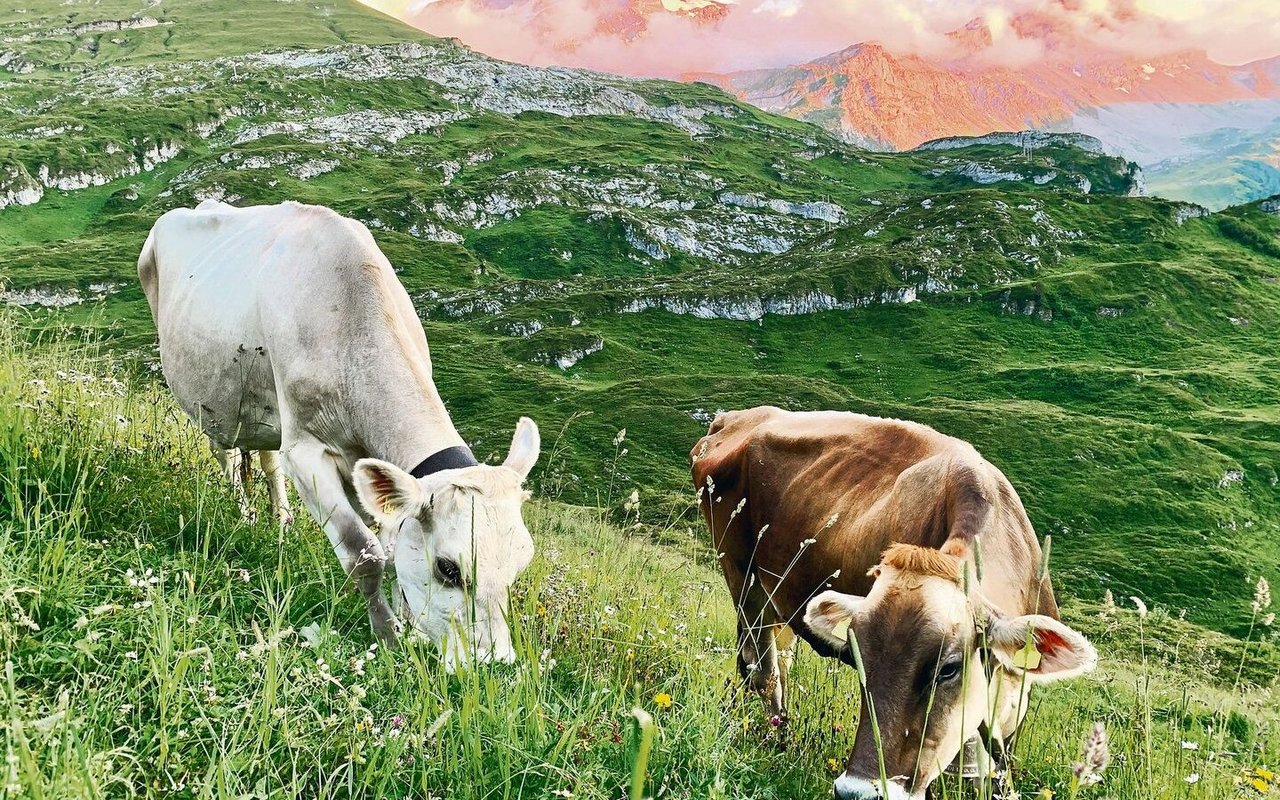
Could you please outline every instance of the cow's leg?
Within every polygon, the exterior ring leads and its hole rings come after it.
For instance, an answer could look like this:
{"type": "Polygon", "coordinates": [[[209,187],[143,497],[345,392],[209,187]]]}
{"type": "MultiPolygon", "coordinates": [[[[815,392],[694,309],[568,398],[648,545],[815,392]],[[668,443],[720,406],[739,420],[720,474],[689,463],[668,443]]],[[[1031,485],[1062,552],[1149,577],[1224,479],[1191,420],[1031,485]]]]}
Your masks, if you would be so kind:
{"type": "Polygon", "coordinates": [[[249,452],[236,448],[224,449],[211,439],[209,439],[210,448],[219,464],[222,473],[232,487],[242,518],[252,523],[256,522],[256,515],[246,489],[246,477],[251,464],[249,452]]]}
{"type": "Polygon", "coordinates": [[[789,688],[789,672],[794,660],[796,636],[793,630],[785,624],[776,624],[773,629],[774,633],[774,646],[777,653],[779,676],[779,692],[780,696],[778,713],[783,720],[787,720],[787,713],[785,709],[785,702],[789,688]]]}
{"type": "Polygon", "coordinates": [[[282,525],[292,524],[293,516],[287,489],[286,478],[279,462],[279,452],[264,450],[259,452],[261,463],[267,483],[271,509],[282,525]]]}
{"type": "Polygon", "coordinates": [[[321,442],[310,441],[291,445],[282,450],[286,467],[304,503],[312,515],[324,529],[345,571],[355,584],[366,601],[371,624],[375,635],[385,644],[394,645],[398,637],[399,624],[385,598],[381,586],[386,560],[382,546],[349,503],[338,464],[321,442]]]}
{"type": "Polygon", "coordinates": [[[788,721],[785,706],[785,659],[780,656],[778,629],[782,627],[763,587],[752,579],[740,594],[742,599],[738,604],[738,658],[739,670],[749,688],[761,697],[769,714],[778,718],[779,724],[788,721]]]}

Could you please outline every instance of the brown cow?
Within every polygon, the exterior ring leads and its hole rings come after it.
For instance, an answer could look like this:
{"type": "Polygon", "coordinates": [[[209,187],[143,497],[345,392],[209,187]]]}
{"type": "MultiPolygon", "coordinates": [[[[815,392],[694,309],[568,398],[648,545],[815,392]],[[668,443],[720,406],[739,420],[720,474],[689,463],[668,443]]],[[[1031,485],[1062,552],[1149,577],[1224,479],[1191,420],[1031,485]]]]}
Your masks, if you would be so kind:
{"type": "Polygon", "coordinates": [[[841,412],[788,412],[771,406],[720,414],[691,453],[693,476],[726,580],[739,612],[739,670],[751,688],[762,695],[770,712],[785,720],[786,673],[795,632],[821,654],[853,663],[855,642],[865,669],[864,700],[854,747],[834,792],[842,800],[924,797],[930,785],[982,731],[984,740],[998,745],[1015,731],[1024,713],[1030,684],[1073,676],[1094,668],[1097,654],[1083,636],[1062,624],[1047,573],[1041,573],[1041,549],[1017,494],[1004,475],[966,443],[919,424],[841,412]],[[974,554],[979,548],[983,564],[979,582],[974,554]],[[875,709],[880,745],[870,720],[875,709]]]}

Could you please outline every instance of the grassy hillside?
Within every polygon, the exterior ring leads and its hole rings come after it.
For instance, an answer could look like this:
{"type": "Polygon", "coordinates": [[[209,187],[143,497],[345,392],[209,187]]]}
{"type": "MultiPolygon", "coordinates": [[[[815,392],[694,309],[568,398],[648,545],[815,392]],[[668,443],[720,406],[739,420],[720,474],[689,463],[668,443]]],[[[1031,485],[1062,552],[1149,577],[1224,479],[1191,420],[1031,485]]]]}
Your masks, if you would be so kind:
{"type": "Polygon", "coordinates": [[[134,274],[134,259],[151,221],[166,209],[215,196],[240,204],[296,199],[329,205],[368,223],[422,309],[441,388],[461,428],[483,458],[497,453],[518,414],[535,416],[559,454],[534,476],[542,496],[614,507],[635,487],[648,521],[675,518],[692,529],[685,454],[717,410],[767,402],[798,408],[842,408],[918,419],[974,442],[1019,488],[1039,531],[1055,535],[1058,583],[1069,597],[1140,596],[1171,614],[1242,637],[1251,588],[1259,574],[1280,581],[1280,441],[1275,336],[1280,310],[1279,217],[1256,206],[1204,217],[1196,207],[1130,196],[1128,165],[1067,146],[1023,154],[996,146],[889,155],[850,150],[814,127],[744,107],[712,88],[507,65],[427,37],[347,3],[164,2],[143,9],[122,0],[64,4],[45,1],[0,13],[6,72],[0,72],[0,271],[29,328],[69,325],[105,336],[145,373],[153,363],[153,333],[134,274]],[[628,430],[625,456],[610,444],[622,427],[628,430]]]}
{"type": "MultiPolygon", "coordinates": [[[[128,359],[61,342],[18,343],[4,316],[0,342],[0,736],[6,758],[0,793],[9,798],[183,797],[326,798],[617,798],[627,789],[638,743],[631,708],[651,712],[657,731],[645,792],[652,797],[773,798],[822,797],[849,749],[857,713],[854,672],[799,647],[792,681],[794,737],[783,753],[756,697],[742,697],[734,671],[735,615],[703,542],[676,526],[613,527],[597,510],[538,500],[525,513],[539,553],[518,586],[512,609],[520,663],[447,676],[433,651],[413,640],[392,653],[371,646],[363,603],[347,584],[322,532],[306,517],[280,536],[272,523],[246,525],[199,437],[159,386],[132,378],[128,359]]],[[[1280,670],[1280,653],[1254,636],[1247,645],[1154,610],[1147,615],[1068,600],[1064,614],[1106,654],[1099,673],[1039,692],[1017,748],[1016,784],[1023,797],[1072,797],[1071,765],[1095,720],[1107,726],[1113,760],[1103,783],[1078,796],[1161,800],[1189,794],[1210,799],[1264,796],[1280,756],[1275,690],[1258,688],[1280,670]]],[[[975,796],[944,781],[939,798],[975,796]]]]}

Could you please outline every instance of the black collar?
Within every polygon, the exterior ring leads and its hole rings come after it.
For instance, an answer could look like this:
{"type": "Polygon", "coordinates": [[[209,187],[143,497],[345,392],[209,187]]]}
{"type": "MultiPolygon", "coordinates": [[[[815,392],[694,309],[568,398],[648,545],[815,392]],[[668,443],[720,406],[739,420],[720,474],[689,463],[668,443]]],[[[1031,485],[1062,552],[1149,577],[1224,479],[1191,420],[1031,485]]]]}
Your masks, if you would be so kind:
{"type": "Polygon", "coordinates": [[[470,449],[464,445],[450,447],[439,451],[424,460],[411,470],[410,474],[415,478],[421,478],[445,470],[475,466],[479,463],[475,458],[470,449]]]}

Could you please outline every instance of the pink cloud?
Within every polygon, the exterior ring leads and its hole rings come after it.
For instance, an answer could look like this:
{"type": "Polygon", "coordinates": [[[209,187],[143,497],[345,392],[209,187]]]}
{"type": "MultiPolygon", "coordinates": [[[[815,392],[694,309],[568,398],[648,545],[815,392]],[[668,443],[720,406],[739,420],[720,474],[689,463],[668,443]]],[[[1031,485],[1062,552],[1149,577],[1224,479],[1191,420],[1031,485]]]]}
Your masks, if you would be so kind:
{"type": "Polygon", "coordinates": [[[709,0],[418,0],[405,3],[394,0],[367,0],[394,12],[418,27],[436,35],[456,37],[477,50],[509,60],[539,65],[561,64],[634,75],[676,77],[696,72],[721,72],[782,66],[809,61],[860,42],[879,41],[892,53],[943,57],[960,55],[953,33],[972,20],[984,21],[993,41],[978,57],[1016,66],[1043,58],[1047,49],[1112,50],[1133,55],[1164,53],[1181,49],[1204,49],[1218,62],[1234,64],[1280,54],[1280,4],[1270,0],[876,0],[718,0],[721,8],[709,0]]]}

